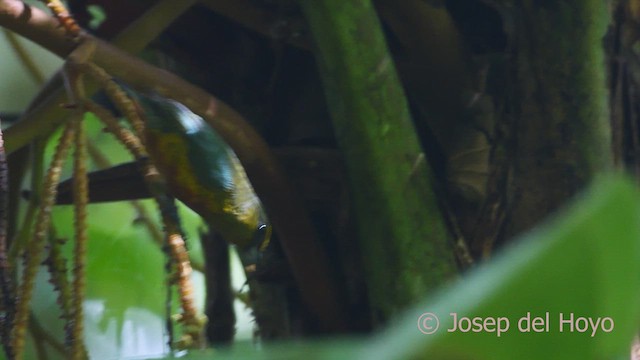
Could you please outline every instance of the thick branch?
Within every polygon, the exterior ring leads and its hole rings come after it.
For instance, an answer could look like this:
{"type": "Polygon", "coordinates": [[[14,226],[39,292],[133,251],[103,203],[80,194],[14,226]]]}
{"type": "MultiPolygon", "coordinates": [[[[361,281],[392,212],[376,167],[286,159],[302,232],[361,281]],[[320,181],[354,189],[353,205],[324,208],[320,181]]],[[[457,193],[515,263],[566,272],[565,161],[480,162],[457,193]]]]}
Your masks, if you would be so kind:
{"type": "Polygon", "coordinates": [[[0,1],[0,25],[37,43],[43,47],[57,54],[66,53],[70,52],[75,46],[74,42],[65,36],[65,30],[59,24],[57,20],[46,13],[38,9],[16,0],[0,1]]]}

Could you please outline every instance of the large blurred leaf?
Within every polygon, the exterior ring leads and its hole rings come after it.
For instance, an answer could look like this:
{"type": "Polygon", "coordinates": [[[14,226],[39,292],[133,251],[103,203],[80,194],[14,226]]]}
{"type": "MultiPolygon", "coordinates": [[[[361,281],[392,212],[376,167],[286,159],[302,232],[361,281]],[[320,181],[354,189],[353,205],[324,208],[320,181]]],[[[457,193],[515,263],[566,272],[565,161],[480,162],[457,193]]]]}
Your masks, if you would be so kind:
{"type": "MultiPolygon", "coordinates": [[[[490,263],[480,268],[437,296],[417,306],[395,325],[372,339],[273,346],[260,350],[251,350],[244,347],[219,355],[226,359],[428,359],[604,359],[627,354],[632,337],[638,326],[640,303],[640,198],[633,184],[617,178],[599,180],[584,198],[578,200],[569,210],[557,215],[555,219],[532,232],[490,263]],[[447,332],[452,327],[450,312],[463,316],[500,316],[509,318],[511,327],[499,337],[495,333],[447,332]],[[559,317],[561,313],[567,318],[572,314],[576,317],[610,317],[615,327],[608,333],[599,330],[593,337],[590,330],[584,333],[570,332],[568,323],[560,333],[559,317]],[[549,315],[549,331],[539,333],[518,331],[518,320],[529,312],[532,317],[549,315]],[[417,327],[419,319],[427,311],[440,317],[440,328],[432,335],[424,335],[417,327]]],[[[209,358],[207,354],[193,353],[188,359],[209,358]]]]}
{"type": "Polygon", "coordinates": [[[570,209],[542,227],[532,232],[490,264],[482,268],[431,302],[426,302],[410,312],[400,325],[373,343],[367,351],[370,355],[381,359],[426,358],[428,354],[437,353],[440,358],[507,359],[601,359],[628,352],[630,342],[638,324],[640,304],[640,199],[635,186],[621,179],[602,179],[593,186],[586,197],[577,201],[570,209]],[[512,327],[498,338],[495,333],[449,333],[443,329],[451,329],[450,315],[454,312],[468,316],[501,316],[509,318],[512,327]],[[598,332],[591,338],[591,331],[584,333],[570,332],[567,324],[560,333],[560,313],[566,318],[572,313],[577,317],[610,317],[616,324],[610,333],[598,332]],[[517,321],[531,311],[532,316],[543,316],[549,311],[549,333],[519,332],[517,321]],[[424,335],[416,329],[418,319],[424,312],[432,312],[441,319],[440,330],[434,335],[424,335]]]}

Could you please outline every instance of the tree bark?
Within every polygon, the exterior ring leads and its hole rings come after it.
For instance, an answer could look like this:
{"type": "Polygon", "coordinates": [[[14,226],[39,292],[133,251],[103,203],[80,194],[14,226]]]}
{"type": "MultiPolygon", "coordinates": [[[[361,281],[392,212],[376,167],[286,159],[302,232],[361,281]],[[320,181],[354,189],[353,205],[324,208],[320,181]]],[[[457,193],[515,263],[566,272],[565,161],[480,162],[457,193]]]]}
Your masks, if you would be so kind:
{"type": "Polygon", "coordinates": [[[512,212],[506,235],[511,236],[527,230],[569,199],[598,173],[613,167],[607,91],[605,80],[606,69],[602,42],[608,24],[608,11],[605,0],[556,0],[552,1],[524,0],[514,2],[515,32],[513,67],[514,74],[513,121],[513,134],[515,138],[515,151],[512,177],[509,192],[512,212]]]}
{"type": "Polygon", "coordinates": [[[431,186],[431,171],[418,142],[405,97],[391,58],[388,52],[376,13],[369,0],[302,0],[301,4],[317,46],[316,56],[321,72],[337,140],[343,155],[353,196],[361,248],[374,321],[382,321],[429,293],[452,277],[456,270],[450,239],[431,186]]]}

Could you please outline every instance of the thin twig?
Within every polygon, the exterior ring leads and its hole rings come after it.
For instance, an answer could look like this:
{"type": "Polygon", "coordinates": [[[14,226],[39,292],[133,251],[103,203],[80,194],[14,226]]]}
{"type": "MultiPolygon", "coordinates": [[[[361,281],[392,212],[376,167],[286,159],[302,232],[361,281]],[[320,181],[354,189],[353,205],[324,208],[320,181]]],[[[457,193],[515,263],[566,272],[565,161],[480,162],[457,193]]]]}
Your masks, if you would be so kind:
{"type": "Polygon", "coordinates": [[[57,237],[53,228],[50,228],[49,241],[49,255],[44,264],[48,267],[50,276],[50,281],[54,288],[58,292],[57,301],[58,305],[61,311],[61,317],[65,322],[65,329],[66,339],[70,339],[72,330],[71,320],[73,317],[72,292],[68,277],[67,262],[62,252],[62,246],[66,241],[57,237]]]}

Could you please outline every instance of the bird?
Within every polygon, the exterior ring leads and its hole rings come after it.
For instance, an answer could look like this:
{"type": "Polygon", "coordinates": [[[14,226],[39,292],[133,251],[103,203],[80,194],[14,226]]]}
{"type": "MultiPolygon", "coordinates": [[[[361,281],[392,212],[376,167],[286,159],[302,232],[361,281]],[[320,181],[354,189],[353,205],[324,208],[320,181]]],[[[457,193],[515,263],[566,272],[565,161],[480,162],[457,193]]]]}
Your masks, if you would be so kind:
{"type": "MultiPolygon", "coordinates": [[[[265,210],[236,154],[215,130],[206,123],[204,119],[179,102],[156,94],[145,94],[120,84],[139,109],[145,123],[144,135],[147,152],[166,182],[170,193],[199,215],[210,228],[229,242],[237,246],[240,254],[256,256],[256,250],[264,249],[270,243],[272,228],[265,210]]],[[[151,197],[136,163],[132,162],[89,173],[89,198],[95,202],[141,199],[151,197]]],[[[72,178],[58,185],[57,204],[68,204],[72,202],[72,178]]]]}
{"type": "Polygon", "coordinates": [[[198,115],[179,102],[153,94],[149,95],[135,93],[135,100],[143,110],[145,125],[145,134],[147,151],[159,171],[164,177],[172,194],[190,208],[201,216],[206,223],[230,242],[242,248],[263,243],[271,228],[264,208],[236,154],[215,131],[198,115]]]}

